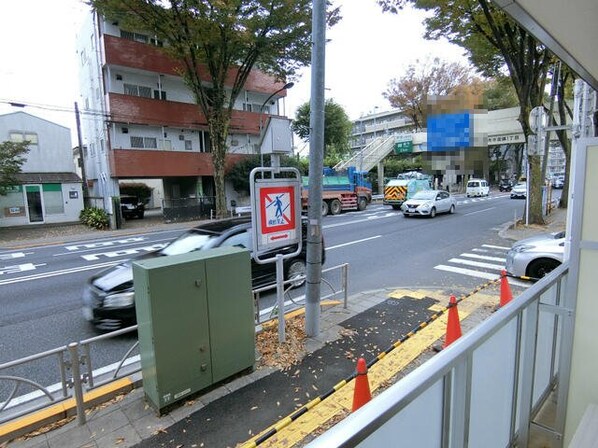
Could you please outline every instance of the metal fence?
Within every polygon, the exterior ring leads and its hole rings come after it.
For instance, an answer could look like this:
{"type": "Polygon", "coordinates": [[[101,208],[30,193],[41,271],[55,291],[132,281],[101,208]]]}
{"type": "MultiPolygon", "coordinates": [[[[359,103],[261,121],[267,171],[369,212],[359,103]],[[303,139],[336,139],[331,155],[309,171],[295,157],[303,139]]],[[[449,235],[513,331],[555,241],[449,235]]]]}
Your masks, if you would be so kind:
{"type": "Polygon", "coordinates": [[[169,199],[164,199],[162,202],[164,221],[168,223],[212,218],[215,212],[216,205],[215,207],[216,198],[209,196],[201,196],[203,197],[191,198],[169,199]]]}
{"type": "Polygon", "coordinates": [[[537,412],[561,378],[567,378],[566,368],[559,369],[559,363],[571,349],[572,314],[567,310],[565,293],[569,265],[565,263],[494,314],[477,327],[309,444],[309,448],[405,446],[446,447],[528,447],[530,428],[539,427],[558,438],[564,428],[549,428],[534,421],[537,412]]]}
{"type": "MultiPolygon", "coordinates": [[[[7,422],[71,398],[75,398],[77,417],[80,424],[85,424],[85,404],[83,399],[84,393],[116,380],[138,373],[141,369],[135,325],[127,328],[104,334],[16,360],[0,365],[0,424],[7,422]],[[125,347],[123,354],[107,367],[96,368],[94,353],[106,349],[105,344],[127,337],[131,339],[131,344],[125,347]],[[48,385],[35,378],[35,372],[51,371],[58,380],[54,384],[48,385]]],[[[347,287],[348,263],[323,270],[321,300],[334,299],[342,299],[346,308],[347,301],[347,287]]],[[[268,320],[276,318],[279,312],[274,307],[260,310],[260,298],[276,285],[253,290],[256,311],[255,318],[256,327],[268,320]]],[[[299,277],[285,283],[287,303],[285,305],[285,313],[303,306],[302,288],[293,289],[293,284],[306,279],[299,277]]]]}

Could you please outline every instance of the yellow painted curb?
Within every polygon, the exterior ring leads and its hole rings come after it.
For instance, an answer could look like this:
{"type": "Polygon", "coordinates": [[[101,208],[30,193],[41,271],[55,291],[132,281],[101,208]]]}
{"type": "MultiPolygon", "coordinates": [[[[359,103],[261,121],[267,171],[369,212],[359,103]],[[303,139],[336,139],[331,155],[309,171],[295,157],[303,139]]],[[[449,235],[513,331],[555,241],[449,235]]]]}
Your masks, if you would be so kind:
{"type": "MultiPolygon", "coordinates": [[[[28,431],[38,428],[48,423],[57,421],[75,413],[76,403],[74,398],[70,398],[2,425],[0,425],[0,440],[10,435],[16,434],[15,437],[24,434],[28,431]]],[[[124,378],[100,387],[84,394],[84,403],[88,404],[96,402],[101,398],[105,396],[115,395],[119,391],[132,388],[133,382],[128,378],[124,378]]]]}
{"type": "MultiPolygon", "coordinates": [[[[340,387],[334,394],[315,406],[296,420],[283,427],[277,423],[271,426],[243,444],[243,448],[255,446],[255,441],[273,428],[277,430],[275,434],[260,444],[259,447],[293,447],[335,418],[342,418],[351,412],[354,389],[354,379],[346,384],[350,387],[340,387]]],[[[447,323],[448,314],[447,312],[427,326],[386,355],[380,358],[368,371],[369,389],[373,392],[388,385],[388,381],[392,380],[398,373],[412,362],[425,350],[445,335],[447,323]]],[[[497,296],[478,293],[473,298],[460,302],[458,307],[460,320],[466,319],[476,309],[486,304],[497,302],[497,296]]],[[[388,295],[394,298],[406,296],[417,298],[438,296],[440,292],[403,290],[396,290],[388,295]]],[[[448,304],[448,295],[443,295],[439,302],[448,304]]]]}

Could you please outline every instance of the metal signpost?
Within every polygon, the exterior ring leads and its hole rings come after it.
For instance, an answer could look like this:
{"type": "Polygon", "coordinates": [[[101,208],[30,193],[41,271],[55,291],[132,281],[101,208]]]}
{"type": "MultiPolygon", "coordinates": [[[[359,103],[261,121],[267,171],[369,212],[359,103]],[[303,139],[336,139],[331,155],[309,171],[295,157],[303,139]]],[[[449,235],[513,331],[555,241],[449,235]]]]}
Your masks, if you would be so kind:
{"type": "Polygon", "coordinates": [[[284,299],[284,260],[298,255],[302,249],[301,212],[300,196],[301,190],[301,176],[299,171],[292,167],[275,167],[270,168],[266,167],[254,168],[250,174],[250,189],[252,208],[252,222],[255,262],[263,264],[276,262],[276,273],[279,343],[285,342],[284,299]],[[297,248],[294,252],[285,254],[277,253],[272,256],[274,250],[281,247],[292,246],[296,244],[297,248]],[[291,173],[295,177],[279,178],[273,176],[284,172],[291,173]],[[270,173],[270,178],[264,178],[264,173],[270,173]],[[257,173],[261,173],[261,178],[256,177],[257,173]]]}

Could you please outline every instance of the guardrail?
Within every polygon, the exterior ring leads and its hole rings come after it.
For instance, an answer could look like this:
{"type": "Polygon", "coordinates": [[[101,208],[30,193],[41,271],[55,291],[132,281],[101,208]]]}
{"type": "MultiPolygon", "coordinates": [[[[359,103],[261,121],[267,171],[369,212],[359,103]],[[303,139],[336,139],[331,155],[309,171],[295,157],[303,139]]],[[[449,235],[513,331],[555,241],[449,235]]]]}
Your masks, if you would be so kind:
{"type": "Polygon", "coordinates": [[[568,378],[569,372],[566,367],[566,355],[571,349],[573,315],[565,295],[569,264],[564,263],[499,310],[478,326],[309,444],[309,448],[396,446],[398,439],[401,446],[460,447],[495,447],[528,446],[530,433],[534,427],[553,436],[553,440],[561,440],[564,429],[558,419],[552,429],[534,421],[541,407],[562,378],[568,378]]]}
{"type": "MultiPolygon", "coordinates": [[[[112,382],[135,374],[141,371],[138,349],[138,340],[134,341],[123,356],[114,363],[99,370],[94,370],[95,363],[92,354],[95,348],[108,341],[124,335],[133,334],[138,329],[135,325],[53,349],[5,363],[0,364],[0,399],[5,400],[0,402],[0,425],[23,416],[59,403],[71,398],[75,400],[77,417],[79,424],[84,424],[86,420],[84,394],[112,382]],[[25,369],[29,372],[47,371],[53,367],[60,381],[52,385],[44,385],[20,372],[25,369]]],[[[341,298],[346,308],[348,297],[348,264],[344,264],[322,270],[322,291],[321,300],[341,298]]],[[[253,293],[256,313],[255,318],[256,327],[271,319],[275,319],[278,313],[275,307],[268,310],[260,310],[260,296],[277,286],[273,285],[255,289],[253,293]]],[[[298,281],[302,281],[306,277],[299,277],[285,282],[286,288],[285,295],[289,302],[285,306],[285,313],[302,307],[302,297],[292,297],[293,285],[298,281]]]]}

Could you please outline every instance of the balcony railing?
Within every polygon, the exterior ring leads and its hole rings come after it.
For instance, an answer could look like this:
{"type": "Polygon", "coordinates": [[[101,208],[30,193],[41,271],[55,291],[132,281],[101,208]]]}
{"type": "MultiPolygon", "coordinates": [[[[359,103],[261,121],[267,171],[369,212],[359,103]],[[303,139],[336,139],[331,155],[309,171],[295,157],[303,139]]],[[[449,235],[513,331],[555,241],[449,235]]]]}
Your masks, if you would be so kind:
{"type": "MultiPolygon", "coordinates": [[[[454,343],[308,445],[310,448],[404,446],[439,447],[489,447],[532,446],[530,435],[537,428],[550,435],[553,441],[561,440],[564,428],[558,417],[548,426],[535,420],[539,410],[561,379],[566,383],[569,373],[566,360],[571,349],[572,313],[566,307],[565,293],[569,265],[563,264],[454,343]]],[[[563,402],[557,404],[557,417],[562,410],[563,402]]]]}

